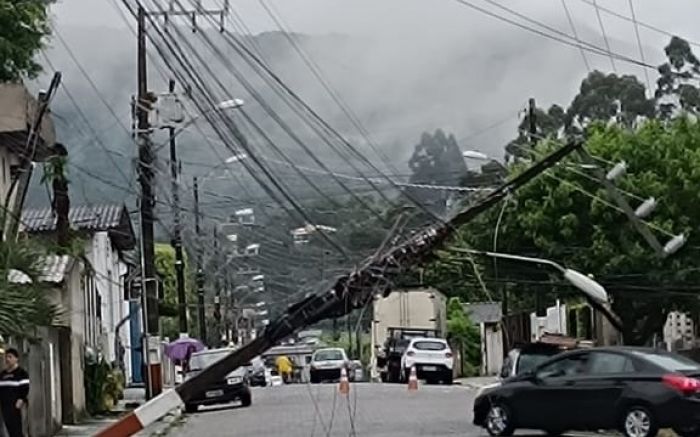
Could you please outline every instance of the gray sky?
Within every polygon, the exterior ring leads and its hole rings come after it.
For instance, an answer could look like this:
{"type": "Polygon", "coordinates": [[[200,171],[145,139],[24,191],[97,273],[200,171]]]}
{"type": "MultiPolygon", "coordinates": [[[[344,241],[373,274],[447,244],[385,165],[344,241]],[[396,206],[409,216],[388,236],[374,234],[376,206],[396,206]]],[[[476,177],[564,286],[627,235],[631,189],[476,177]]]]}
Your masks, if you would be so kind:
{"type": "MultiPolygon", "coordinates": [[[[459,26],[468,15],[478,15],[474,11],[458,6],[450,0],[266,0],[282,14],[287,22],[298,31],[317,33],[334,32],[356,33],[360,32],[375,33],[387,30],[387,23],[392,23],[391,31],[442,23],[435,31],[446,32],[453,26],[459,26]]],[[[700,31],[696,25],[696,18],[700,12],[700,2],[693,0],[634,0],[637,19],[692,39],[700,39],[700,31]]],[[[117,4],[121,5],[121,0],[60,0],[54,10],[58,25],[92,25],[121,27],[126,25],[115,10],[117,4]]],[[[560,0],[500,0],[501,3],[540,20],[559,21],[564,17],[560,0]]],[[[269,30],[273,27],[257,0],[232,0],[231,4],[254,31],[269,30]]],[[[566,0],[576,21],[598,27],[594,8],[579,0],[566,0]]],[[[633,39],[631,25],[616,18],[604,15],[603,19],[611,35],[617,38],[633,39]]],[[[630,16],[627,0],[598,0],[598,4],[630,16]]],[[[643,30],[642,38],[653,40],[659,37],[652,32],[643,30]]],[[[223,0],[203,0],[203,4],[214,6],[223,0]]],[[[501,25],[489,18],[493,30],[497,31],[501,25]]],[[[475,0],[475,4],[486,5],[483,0],[475,0]]]]}
{"type": "MultiPolygon", "coordinates": [[[[386,133],[390,142],[392,132],[404,131],[409,138],[417,137],[422,130],[442,127],[463,138],[504,118],[524,104],[529,96],[536,96],[542,107],[554,102],[567,106],[587,71],[577,49],[536,36],[461,5],[454,0],[263,0],[275,9],[293,31],[314,34],[342,33],[370,38],[380,43],[368,44],[359,56],[334,51],[315,54],[332,84],[340,88],[354,111],[386,119],[373,125],[372,134],[386,133]],[[438,90],[432,82],[444,81],[438,90]],[[348,78],[345,70],[354,70],[348,78]]],[[[114,88],[115,70],[126,69],[127,78],[133,75],[123,60],[134,60],[135,40],[125,26],[133,26],[133,20],[125,21],[122,0],[59,0],[53,9],[55,26],[68,41],[82,64],[87,66],[97,86],[104,89],[114,88]],[[100,40],[101,30],[108,40],[100,40]]],[[[638,20],[694,41],[700,41],[700,31],[696,24],[700,11],[700,0],[633,0],[638,20]]],[[[495,0],[499,3],[570,34],[570,29],[560,0],[495,0]]],[[[639,59],[633,24],[604,13],[602,17],[613,51],[639,59]]],[[[604,47],[595,9],[585,0],[565,0],[583,40],[604,47]]],[[[277,29],[257,0],[232,0],[231,5],[254,33],[277,29]]],[[[314,107],[325,108],[324,116],[333,116],[327,97],[314,82],[310,73],[291,82],[314,107]]],[[[663,49],[670,37],[640,27],[647,63],[657,65],[664,61],[663,49]]],[[[516,120],[514,115],[508,126],[473,139],[478,147],[497,154],[512,135],[516,120]]],[[[51,55],[74,82],[72,89],[87,88],[55,40],[51,55]]],[[[598,0],[599,4],[630,17],[628,0],[598,0]]],[[[587,55],[593,68],[611,71],[610,60],[605,56],[587,55]]],[[[617,61],[618,73],[631,73],[644,80],[641,67],[617,61]]],[[[120,108],[126,108],[127,92],[118,88],[111,101],[120,108]]],[[[507,15],[482,0],[468,0],[480,6],[507,15]]],[[[204,5],[214,7],[224,0],[203,0],[204,5]]]]}

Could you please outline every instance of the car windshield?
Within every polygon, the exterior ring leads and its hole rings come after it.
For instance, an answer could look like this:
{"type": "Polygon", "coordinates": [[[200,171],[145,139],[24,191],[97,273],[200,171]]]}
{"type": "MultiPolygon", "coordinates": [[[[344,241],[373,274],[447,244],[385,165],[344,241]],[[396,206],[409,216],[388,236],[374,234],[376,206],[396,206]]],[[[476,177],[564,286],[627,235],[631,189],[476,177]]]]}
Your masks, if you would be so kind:
{"type": "Polygon", "coordinates": [[[532,370],[556,354],[554,353],[522,353],[519,358],[516,371],[516,375],[520,375],[524,373],[532,370]]]}
{"type": "Polygon", "coordinates": [[[414,343],[413,347],[418,350],[435,351],[439,351],[444,350],[448,347],[445,343],[433,341],[419,341],[414,343]]]}
{"type": "Polygon", "coordinates": [[[203,370],[227,355],[232,351],[217,351],[215,352],[206,352],[198,354],[194,354],[191,358],[190,363],[190,370],[203,370]]]}
{"type": "Polygon", "coordinates": [[[687,358],[682,356],[663,353],[655,353],[651,352],[635,351],[634,354],[645,359],[667,371],[678,372],[700,372],[700,364],[687,358]]]}
{"type": "Polygon", "coordinates": [[[343,360],[343,353],[339,350],[325,350],[317,352],[314,356],[314,361],[334,361],[343,360]]]}

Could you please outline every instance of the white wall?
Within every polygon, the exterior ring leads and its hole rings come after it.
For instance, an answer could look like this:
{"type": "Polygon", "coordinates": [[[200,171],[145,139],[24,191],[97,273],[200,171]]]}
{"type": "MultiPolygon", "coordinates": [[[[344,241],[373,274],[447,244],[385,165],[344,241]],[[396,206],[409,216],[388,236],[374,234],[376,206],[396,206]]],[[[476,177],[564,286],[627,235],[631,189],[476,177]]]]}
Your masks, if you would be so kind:
{"type": "MultiPolygon", "coordinates": [[[[120,260],[117,249],[113,247],[108,232],[96,232],[88,243],[88,257],[95,271],[95,279],[97,290],[101,297],[101,334],[98,340],[102,353],[107,361],[112,362],[116,360],[115,339],[117,326],[122,319],[128,315],[128,302],[124,301],[124,291],[122,277],[127,271],[126,265],[120,260]]],[[[120,328],[119,333],[122,343],[125,347],[129,345],[130,328],[128,323],[123,323],[120,328]]],[[[131,377],[130,351],[127,347],[125,358],[126,376],[128,381],[131,377]]]]}

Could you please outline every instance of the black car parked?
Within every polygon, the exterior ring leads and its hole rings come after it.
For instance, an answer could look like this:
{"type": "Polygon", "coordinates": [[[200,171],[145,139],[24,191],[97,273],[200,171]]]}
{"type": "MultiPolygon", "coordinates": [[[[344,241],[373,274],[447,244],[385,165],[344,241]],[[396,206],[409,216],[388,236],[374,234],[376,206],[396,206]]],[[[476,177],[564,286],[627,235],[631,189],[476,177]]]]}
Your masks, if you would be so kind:
{"type": "Polygon", "coordinates": [[[616,429],[629,437],[654,437],[660,428],[672,428],[682,437],[700,437],[700,379],[700,364],[679,355],[647,348],[611,347],[579,350],[563,353],[546,361],[531,372],[505,380],[502,385],[485,390],[478,395],[474,403],[474,424],[483,427],[493,436],[509,436],[517,428],[545,430],[549,435],[558,435],[568,430],[594,431],[605,429],[616,429]]]}
{"type": "MultiPolygon", "coordinates": [[[[252,402],[251,392],[249,387],[248,368],[243,366],[230,373],[222,380],[207,386],[200,396],[195,399],[190,400],[185,406],[186,411],[191,413],[197,411],[198,407],[204,405],[211,405],[222,404],[232,402],[237,400],[241,402],[244,407],[250,406],[252,402]]],[[[191,378],[222,358],[232,352],[232,349],[225,348],[219,349],[207,350],[193,354],[190,360],[190,369],[185,378],[191,378]]]]}

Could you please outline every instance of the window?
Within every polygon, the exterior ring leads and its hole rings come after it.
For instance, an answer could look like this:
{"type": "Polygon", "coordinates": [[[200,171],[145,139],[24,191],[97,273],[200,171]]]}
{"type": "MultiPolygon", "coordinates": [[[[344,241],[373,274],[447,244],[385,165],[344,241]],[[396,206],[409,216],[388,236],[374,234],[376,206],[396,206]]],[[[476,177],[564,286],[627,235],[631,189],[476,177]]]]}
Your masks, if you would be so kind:
{"type": "Polygon", "coordinates": [[[594,374],[608,374],[617,373],[634,372],[634,366],[632,360],[623,355],[612,353],[595,352],[591,354],[589,373],[594,374]]]}
{"type": "Polygon", "coordinates": [[[323,350],[318,352],[313,356],[313,361],[337,361],[344,360],[343,353],[339,350],[323,350]]]}
{"type": "Polygon", "coordinates": [[[413,347],[418,350],[437,351],[441,351],[446,349],[447,345],[441,342],[427,341],[418,341],[413,344],[413,347]]]}
{"type": "Polygon", "coordinates": [[[688,358],[679,355],[675,355],[657,352],[651,352],[635,351],[634,354],[667,371],[674,372],[678,372],[689,371],[696,372],[700,371],[700,364],[688,358]]]}
{"type": "Polygon", "coordinates": [[[544,366],[537,371],[538,378],[546,378],[581,375],[585,373],[586,366],[588,359],[588,354],[576,354],[553,362],[544,366]]]}

